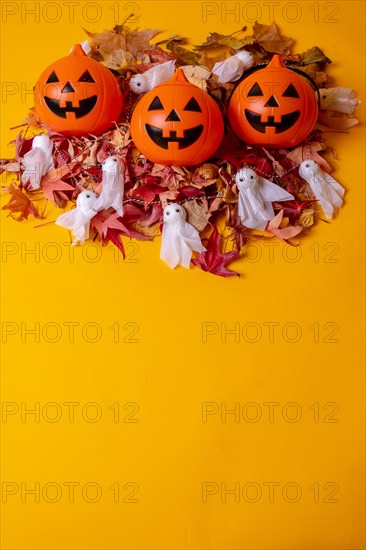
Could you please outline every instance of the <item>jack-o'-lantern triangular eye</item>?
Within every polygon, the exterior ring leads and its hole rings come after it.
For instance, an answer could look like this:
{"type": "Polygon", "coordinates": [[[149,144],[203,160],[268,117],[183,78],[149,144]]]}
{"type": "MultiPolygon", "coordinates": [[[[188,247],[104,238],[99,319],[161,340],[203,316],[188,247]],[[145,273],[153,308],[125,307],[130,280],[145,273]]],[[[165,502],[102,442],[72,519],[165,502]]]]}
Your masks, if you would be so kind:
{"type": "Polygon", "coordinates": [[[263,96],[263,93],[258,83],[255,83],[250,90],[248,94],[248,97],[259,96],[263,96]]]}
{"type": "Polygon", "coordinates": [[[160,99],[156,96],[153,100],[148,109],[148,111],[161,110],[165,109],[164,108],[160,99]]]}
{"type": "Polygon", "coordinates": [[[47,83],[52,83],[59,82],[59,80],[55,72],[56,71],[52,71],[52,72],[46,82],[47,83]]]}
{"type": "Polygon", "coordinates": [[[81,82],[89,82],[93,83],[95,82],[88,70],[86,70],[82,75],[79,80],[81,82]]]}
{"type": "Polygon", "coordinates": [[[202,111],[197,101],[194,97],[192,97],[184,108],[183,110],[185,111],[202,112],[202,111]]]}
{"type": "Polygon", "coordinates": [[[286,89],[284,93],[283,92],[283,97],[299,98],[299,95],[296,89],[293,84],[290,84],[286,89]]]}

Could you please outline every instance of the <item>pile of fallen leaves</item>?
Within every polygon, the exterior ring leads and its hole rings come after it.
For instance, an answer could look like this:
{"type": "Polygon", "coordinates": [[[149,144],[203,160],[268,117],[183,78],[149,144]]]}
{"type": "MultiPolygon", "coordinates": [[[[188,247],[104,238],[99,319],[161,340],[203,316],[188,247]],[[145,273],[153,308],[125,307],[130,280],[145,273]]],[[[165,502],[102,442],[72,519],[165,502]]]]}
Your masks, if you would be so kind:
{"type": "MultiPolygon", "coordinates": [[[[26,184],[21,184],[22,159],[31,148],[34,134],[43,128],[32,108],[28,114],[15,141],[15,155],[13,159],[1,159],[0,170],[12,173],[17,178],[6,189],[11,198],[3,208],[9,210],[11,216],[20,221],[29,217],[44,218],[48,201],[62,209],[72,207],[81,190],[90,189],[100,193],[102,176],[101,164],[109,155],[118,155],[125,163],[125,197],[123,219],[111,208],[100,212],[91,220],[91,236],[106,246],[110,241],[124,254],[122,237],[150,240],[160,234],[164,205],[171,201],[184,203],[188,220],[200,233],[208,251],[197,255],[193,262],[199,268],[221,276],[239,275],[225,267],[228,263],[237,259],[250,239],[277,238],[294,245],[291,239],[313,225],[317,214],[316,203],[307,186],[298,175],[298,166],[306,157],[317,161],[322,169],[331,174],[332,168],[326,158],[331,151],[327,148],[322,131],[316,129],[309,138],[309,142],[291,150],[246,146],[227,128],[224,140],[213,161],[194,167],[168,167],[148,161],[133,144],[129,124],[131,112],[139,97],[130,92],[121,119],[114,128],[100,136],[68,137],[49,131],[48,135],[54,143],[54,168],[42,177],[40,189],[33,190],[26,184]],[[239,224],[237,213],[237,191],[233,175],[245,164],[250,166],[260,175],[284,188],[294,196],[294,200],[274,204],[276,216],[268,225],[265,233],[251,230],[239,224]],[[218,224],[223,229],[225,237],[221,236],[217,229],[218,224]]],[[[183,66],[188,79],[205,89],[225,107],[235,84],[220,84],[215,75],[210,72],[216,62],[221,61],[243,48],[252,53],[256,64],[266,63],[276,53],[308,73],[320,87],[330,86],[325,69],[330,61],[317,46],[301,54],[292,53],[293,39],[281,35],[275,24],[268,26],[255,23],[252,34],[248,35],[245,28],[230,35],[211,33],[204,43],[188,49],[186,38],[176,35],[152,45],[150,41],[158,34],[157,30],[131,30],[124,24],[97,34],[89,33],[91,51],[89,55],[112,70],[128,94],[128,81],[135,74],[172,59],[176,60],[177,67],[183,66]]],[[[328,116],[322,122],[337,131],[346,129],[355,123],[350,115],[328,116]]]]}

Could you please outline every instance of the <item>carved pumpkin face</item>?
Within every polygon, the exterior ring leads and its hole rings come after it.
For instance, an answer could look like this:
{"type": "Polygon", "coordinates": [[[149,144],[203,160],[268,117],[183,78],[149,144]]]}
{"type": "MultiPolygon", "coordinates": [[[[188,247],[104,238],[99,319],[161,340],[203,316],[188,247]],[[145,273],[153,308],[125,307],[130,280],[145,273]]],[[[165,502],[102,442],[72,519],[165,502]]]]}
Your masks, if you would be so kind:
{"type": "Polygon", "coordinates": [[[35,109],[42,121],[51,129],[65,135],[83,136],[90,133],[98,135],[109,128],[120,116],[123,103],[123,97],[118,81],[108,69],[96,61],[87,56],[81,46],[77,43],[74,47],[69,56],[59,59],[51,65],[43,72],[35,86],[35,109]]]}
{"type": "Polygon", "coordinates": [[[220,144],[223,136],[224,126],[220,110],[213,99],[205,92],[196,86],[188,82],[182,70],[178,69],[172,79],[156,87],[142,97],[134,110],[131,122],[131,134],[137,148],[152,162],[168,165],[197,165],[212,156],[220,144]]]}
{"type": "Polygon", "coordinates": [[[247,144],[275,147],[291,147],[298,144],[308,137],[316,122],[318,115],[317,95],[306,78],[290,69],[285,67],[279,55],[275,55],[267,66],[252,73],[242,80],[240,84],[235,88],[230,100],[228,108],[228,118],[233,131],[247,144]]]}

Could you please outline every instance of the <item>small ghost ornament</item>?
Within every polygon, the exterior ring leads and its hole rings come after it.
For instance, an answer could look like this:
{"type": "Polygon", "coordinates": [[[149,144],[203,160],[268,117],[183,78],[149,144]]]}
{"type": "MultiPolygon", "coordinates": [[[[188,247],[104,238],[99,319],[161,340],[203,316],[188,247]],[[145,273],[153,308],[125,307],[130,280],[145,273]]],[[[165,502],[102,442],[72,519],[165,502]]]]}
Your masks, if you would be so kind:
{"type": "Polygon", "coordinates": [[[186,220],[186,213],[184,208],[180,204],[172,203],[164,208],[162,238],[160,258],[170,266],[173,270],[178,265],[189,268],[193,251],[202,252],[207,249],[202,245],[198,231],[190,224],[186,220]]]}
{"type": "Polygon", "coordinates": [[[76,208],[68,212],[62,214],[57,218],[55,223],[72,231],[75,238],[72,244],[73,246],[79,243],[82,244],[89,238],[90,220],[96,215],[95,205],[97,200],[97,196],[93,191],[85,190],[78,195],[76,202],[76,208]]]}
{"type": "Polygon", "coordinates": [[[328,219],[332,219],[342,205],[345,191],[343,187],[332,177],[321,169],[315,161],[311,160],[305,160],[300,164],[299,171],[300,176],[308,183],[314,195],[319,202],[323,210],[325,215],[328,219]]]}
{"type": "Polygon", "coordinates": [[[34,137],[31,150],[24,155],[23,159],[23,163],[25,167],[21,180],[23,184],[29,182],[32,189],[38,189],[40,186],[41,178],[50,170],[55,167],[52,155],[53,147],[53,141],[45,134],[40,134],[34,137]]]}
{"type": "Polygon", "coordinates": [[[355,91],[350,88],[335,87],[331,88],[323,88],[319,90],[320,98],[320,108],[323,110],[330,110],[337,111],[343,113],[349,114],[353,114],[356,108],[361,102],[361,101],[357,99],[357,95],[355,91]]]}
{"type": "Polygon", "coordinates": [[[238,80],[242,75],[244,71],[250,68],[254,65],[254,60],[252,54],[244,50],[241,50],[236,54],[228,58],[224,61],[216,63],[215,64],[212,71],[218,78],[219,82],[222,83],[234,82],[238,80]]]}
{"type": "Polygon", "coordinates": [[[175,59],[167,62],[157,65],[149,69],[143,73],[135,75],[131,78],[130,83],[130,89],[136,94],[141,94],[147,92],[151,90],[158,85],[162,83],[171,79],[175,71],[175,59]]]}
{"type": "Polygon", "coordinates": [[[235,176],[236,185],[239,191],[238,208],[238,214],[242,224],[249,228],[263,230],[266,228],[268,222],[274,218],[274,211],[272,205],[272,201],[277,201],[294,200],[293,196],[277,185],[257,175],[254,170],[246,167],[238,171],[235,176]]]}
{"type": "Polygon", "coordinates": [[[95,209],[98,211],[112,207],[116,210],[119,216],[123,216],[124,179],[122,171],[121,163],[116,156],[109,156],[102,164],[102,170],[103,174],[102,181],[102,191],[96,202],[95,209]]]}

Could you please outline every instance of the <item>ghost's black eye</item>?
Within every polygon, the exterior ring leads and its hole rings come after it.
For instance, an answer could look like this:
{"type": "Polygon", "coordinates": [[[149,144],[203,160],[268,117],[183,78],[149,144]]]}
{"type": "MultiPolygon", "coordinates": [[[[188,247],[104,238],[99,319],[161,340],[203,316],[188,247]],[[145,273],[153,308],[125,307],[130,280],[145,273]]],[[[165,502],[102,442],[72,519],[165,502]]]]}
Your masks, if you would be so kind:
{"type": "Polygon", "coordinates": [[[299,95],[296,89],[293,84],[290,84],[286,89],[284,93],[283,92],[283,97],[299,98],[299,95]]]}
{"type": "Polygon", "coordinates": [[[248,94],[248,97],[259,96],[263,96],[263,93],[258,83],[255,83],[250,90],[248,94]]]}
{"type": "Polygon", "coordinates": [[[176,212],[179,213],[181,211],[178,209],[176,209],[176,212]]]}
{"type": "Polygon", "coordinates": [[[239,178],[239,181],[242,182],[243,180],[243,178],[239,178]]]}
{"type": "Polygon", "coordinates": [[[82,75],[79,80],[81,82],[89,82],[93,83],[95,82],[88,70],[86,70],[82,75]]]}
{"type": "Polygon", "coordinates": [[[307,164],[306,163],[306,167],[309,167],[311,165],[307,164]]]}
{"type": "Polygon", "coordinates": [[[197,101],[194,97],[192,97],[184,108],[183,110],[185,111],[202,112],[202,111],[197,101]]]}
{"type": "Polygon", "coordinates": [[[164,108],[159,98],[156,96],[153,100],[148,109],[148,111],[159,110],[163,110],[164,108]]]}
{"type": "Polygon", "coordinates": [[[166,213],[167,216],[171,214],[170,213],[168,210],[166,213]]]}
{"type": "Polygon", "coordinates": [[[250,179],[253,179],[255,177],[252,175],[251,174],[250,179]]]}
{"type": "Polygon", "coordinates": [[[54,70],[50,75],[46,82],[47,83],[52,83],[59,82],[59,80],[54,70]]]}
{"type": "Polygon", "coordinates": [[[138,85],[136,86],[141,86],[141,83],[139,82],[135,83],[138,85]]]}
{"type": "Polygon", "coordinates": [[[88,194],[87,193],[86,198],[90,198],[90,195],[88,194]]]}
{"type": "Polygon", "coordinates": [[[117,159],[115,158],[112,160],[115,162],[117,162],[117,159]]]}

